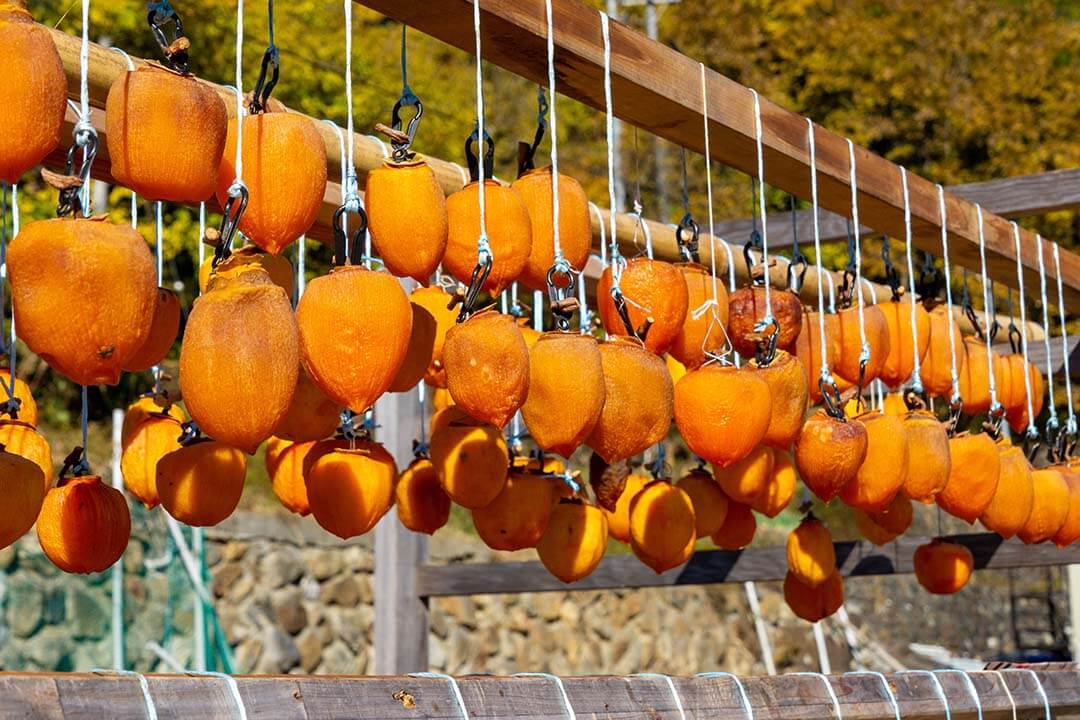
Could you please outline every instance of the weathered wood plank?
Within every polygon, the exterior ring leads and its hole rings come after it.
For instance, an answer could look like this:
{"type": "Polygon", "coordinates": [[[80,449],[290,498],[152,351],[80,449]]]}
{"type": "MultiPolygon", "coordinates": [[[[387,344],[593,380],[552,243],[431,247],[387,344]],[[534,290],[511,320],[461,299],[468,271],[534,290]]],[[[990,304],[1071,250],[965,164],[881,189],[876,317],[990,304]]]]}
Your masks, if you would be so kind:
{"type": "MultiPolygon", "coordinates": [[[[606,557],[590,576],[572,584],[565,584],[551,576],[539,562],[489,563],[424,566],[418,569],[417,592],[426,597],[498,593],[510,593],[712,584],[733,582],[783,580],[787,570],[786,550],[782,546],[738,551],[712,550],[695,552],[687,564],[658,575],[631,556],[606,557]]],[[[1080,562],[1080,546],[1060,549],[1050,545],[1025,545],[1016,540],[1004,540],[991,532],[950,536],[950,540],[966,545],[974,553],[976,570],[1048,566],[1080,562]]],[[[848,541],[835,543],[838,567],[843,575],[853,577],[913,573],[912,556],[918,546],[930,539],[906,536],[881,549],[867,541],[848,541]]]]}
{"type": "Polygon", "coordinates": [[[101,707],[108,707],[110,720],[143,720],[149,716],[138,678],[109,675],[100,675],[100,682],[86,683],[81,675],[56,676],[55,683],[65,720],[101,720],[101,707]]]}
{"type": "Polygon", "coordinates": [[[54,675],[31,675],[27,674],[17,675],[2,673],[0,677],[0,716],[12,718],[31,718],[45,720],[63,720],[63,709],[54,675]]]}

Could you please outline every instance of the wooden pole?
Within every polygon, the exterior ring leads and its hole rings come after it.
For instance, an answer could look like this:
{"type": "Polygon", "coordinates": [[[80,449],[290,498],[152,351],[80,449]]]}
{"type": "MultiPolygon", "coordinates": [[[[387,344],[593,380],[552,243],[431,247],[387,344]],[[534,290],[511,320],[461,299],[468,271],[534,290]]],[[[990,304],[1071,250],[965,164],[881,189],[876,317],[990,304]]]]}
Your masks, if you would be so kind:
{"type": "MultiPolygon", "coordinates": [[[[610,28],[611,62],[614,114],[623,120],[701,154],[704,148],[700,63],[615,21],[610,28]]],[[[481,0],[482,59],[535,82],[546,83],[546,0],[481,0]]],[[[553,0],[555,59],[559,92],[597,109],[604,110],[604,57],[599,12],[577,0],[553,0]]],[[[705,69],[712,158],[750,175],[757,175],[755,118],[751,90],[714,71],[705,69]]],[[[809,152],[806,119],[762,98],[761,107],[765,182],[802,198],[810,198],[809,152]]],[[[466,52],[474,52],[473,0],[355,0],[355,1],[466,52]]],[[[860,219],[875,230],[896,237],[904,236],[904,210],[899,167],[859,146],[855,150],[860,219]]],[[[849,156],[846,139],[836,133],[817,127],[816,142],[820,206],[843,216],[850,216],[849,156]]],[[[912,174],[909,178],[911,219],[915,246],[931,252],[941,252],[938,190],[932,182],[912,174]]],[[[960,266],[979,267],[979,247],[975,205],[946,192],[947,223],[952,260],[960,266]]],[[[1016,286],[1014,242],[1010,222],[992,213],[984,213],[988,272],[997,281],[1016,286]]],[[[1062,253],[1062,275],[1070,302],[1080,301],[1080,255],[1062,253]]],[[[1038,249],[1034,233],[1021,230],[1021,258],[1031,287],[1038,279],[1038,249]]]]}

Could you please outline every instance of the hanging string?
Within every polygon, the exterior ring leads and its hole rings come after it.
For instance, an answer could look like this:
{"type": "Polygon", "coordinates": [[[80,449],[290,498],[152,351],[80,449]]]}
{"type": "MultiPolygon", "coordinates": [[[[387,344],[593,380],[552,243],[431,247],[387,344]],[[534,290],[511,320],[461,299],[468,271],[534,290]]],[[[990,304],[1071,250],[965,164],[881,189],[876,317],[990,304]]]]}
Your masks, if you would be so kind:
{"type": "Polygon", "coordinates": [[[941,236],[943,252],[943,271],[946,285],[947,325],[950,347],[952,390],[950,402],[954,407],[959,406],[961,399],[959,387],[959,381],[956,346],[954,335],[954,327],[951,280],[948,245],[948,230],[946,205],[943,185],[938,184],[939,209],[941,228],[941,236]]]}
{"type": "Polygon", "coordinates": [[[977,720],[983,720],[983,715],[980,698],[972,680],[968,674],[960,670],[950,669],[942,669],[930,671],[936,675],[953,674],[960,675],[963,679],[969,694],[975,705],[977,712],[977,720]]]}
{"type": "Polygon", "coordinates": [[[762,253],[762,260],[764,268],[765,314],[760,325],[765,326],[774,323],[772,311],[770,285],[770,275],[767,230],[767,220],[764,190],[764,173],[763,132],[759,96],[756,90],[749,88],[753,98],[755,125],[755,135],[759,191],[758,196],[761,225],[762,253]]]}
{"type": "Polygon", "coordinates": [[[1049,415],[1046,422],[1046,430],[1051,431],[1056,430],[1059,425],[1054,397],[1053,370],[1051,357],[1050,330],[1044,255],[1043,251],[1044,241],[1040,234],[1036,236],[1039,252],[1039,263],[1040,285],[1044,334],[1044,346],[1046,358],[1045,364],[1047,377],[1047,386],[1049,415]]]}
{"type": "Polygon", "coordinates": [[[716,261],[716,252],[713,205],[713,193],[711,173],[711,149],[707,85],[706,80],[706,69],[704,63],[699,63],[702,97],[702,108],[704,135],[704,151],[706,175],[707,213],[709,228],[710,260],[710,268],[712,287],[712,303],[718,306],[718,283],[716,261]]]}
{"type": "Polygon", "coordinates": [[[552,0],[546,0],[547,40],[547,64],[548,76],[550,124],[550,149],[552,184],[552,205],[554,265],[558,267],[566,263],[561,247],[559,222],[560,216],[559,182],[558,159],[558,139],[557,134],[555,52],[552,0]]]}
{"type": "MultiPolygon", "coordinates": [[[[160,288],[163,284],[163,276],[164,272],[163,263],[163,226],[162,205],[162,201],[156,201],[154,206],[155,212],[155,251],[157,284],[160,288]]],[[[159,393],[161,389],[161,370],[159,364],[155,364],[151,369],[151,373],[154,383],[154,390],[155,394],[159,393]]]]}
{"type": "Polygon", "coordinates": [[[1061,330],[1061,336],[1064,366],[1064,374],[1066,386],[1066,394],[1068,406],[1068,413],[1066,427],[1066,431],[1069,436],[1075,436],[1077,432],[1077,421],[1074,410],[1070,373],[1070,352],[1066,320],[1066,316],[1060,262],[1059,247],[1056,242],[1053,247],[1053,251],[1057,280],[1058,302],[1061,330]]]}
{"type": "Polygon", "coordinates": [[[828,363],[823,284],[821,279],[824,274],[822,260],[819,215],[818,182],[816,160],[816,135],[814,123],[810,118],[806,118],[808,129],[808,142],[811,188],[811,199],[816,270],[818,277],[818,309],[820,354],[821,358],[820,383],[824,385],[832,383],[831,372],[828,363]]]}
{"type": "MultiPolygon", "coordinates": [[[[340,173],[340,183],[343,205],[348,202],[347,191],[349,184],[349,174],[353,164],[347,160],[341,164],[340,173]]],[[[333,128],[338,139],[339,149],[339,156],[345,158],[347,153],[346,146],[345,135],[340,126],[332,120],[328,119],[321,120],[333,128]]],[[[340,215],[340,219],[343,232],[348,236],[348,227],[349,213],[345,212],[340,215]]],[[[348,137],[352,138],[351,130],[348,137]]]]}
{"type": "MultiPolygon", "coordinates": [[[[489,264],[493,259],[487,233],[486,216],[486,200],[485,187],[486,183],[484,155],[485,131],[481,37],[481,28],[480,1],[473,2],[473,17],[476,61],[475,72],[476,98],[476,119],[477,136],[480,147],[478,194],[479,212],[479,236],[477,242],[478,265],[489,264]]],[[[351,4],[352,0],[344,0],[347,4],[351,4]]]]}
{"type": "Polygon", "coordinates": [[[857,173],[854,146],[853,142],[849,138],[847,142],[849,154],[849,159],[852,218],[851,223],[854,241],[856,284],[858,316],[861,346],[859,360],[860,366],[859,381],[860,395],[862,386],[864,370],[870,359],[871,350],[866,336],[862,279],[861,236],[858,206],[857,173]]]}
{"type": "Polygon", "coordinates": [[[347,126],[346,131],[347,157],[347,165],[344,170],[345,180],[342,186],[343,204],[348,213],[356,213],[359,209],[359,200],[354,157],[354,122],[352,76],[352,36],[353,32],[352,9],[352,0],[343,0],[345,23],[345,85],[347,126]]]}
{"type": "MultiPolygon", "coordinates": [[[[79,57],[80,69],[80,80],[78,117],[73,134],[75,145],[83,150],[84,165],[91,160],[96,153],[98,143],[96,130],[92,124],[90,112],[88,78],[89,50],[89,12],[90,0],[81,0],[81,40],[79,57]]],[[[89,169],[87,166],[85,173],[80,173],[83,183],[79,191],[83,215],[88,218],[91,214],[89,169]]]]}
{"type": "Polygon", "coordinates": [[[875,671],[852,671],[844,673],[844,677],[872,677],[878,679],[894,711],[895,716],[895,720],[902,720],[901,713],[896,697],[887,679],[882,673],[875,671]]]}
{"type": "Polygon", "coordinates": [[[235,171],[235,177],[228,190],[228,195],[233,198],[239,198],[246,189],[242,176],[242,157],[243,141],[242,136],[244,111],[242,87],[243,83],[242,69],[244,26],[244,0],[237,0],[237,11],[235,57],[236,119],[236,127],[237,133],[234,163],[235,171]]]}
{"type": "MultiPolygon", "coordinates": [[[[8,406],[17,413],[19,403],[15,394],[16,362],[17,341],[15,325],[14,310],[12,301],[12,313],[10,318],[9,335],[7,345],[9,379],[5,387],[8,398],[8,406]]],[[[0,321],[4,310],[3,293],[7,280],[7,244],[6,217],[0,223],[0,282],[0,321]]],[[[18,205],[18,184],[14,182],[11,186],[12,238],[17,237],[20,230],[20,217],[18,205]]],[[[4,203],[4,196],[0,194],[0,209],[6,210],[4,203]]],[[[7,182],[1,185],[7,188],[7,182]]],[[[2,322],[0,322],[0,332],[2,330],[2,322]]]]}
{"type": "Polygon", "coordinates": [[[617,202],[616,193],[616,181],[614,173],[615,144],[614,137],[614,123],[611,74],[611,56],[609,16],[600,11],[601,31],[604,49],[604,84],[606,119],[607,165],[608,175],[609,219],[610,263],[612,270],[612,289],[619,287],[622,263],[618,246],[616,226],[617,222],[616,213],[617,202]]]}
{"type": "Polygon", "coordinates": [[[996,380],[993,363],[991,316],[994,311],[994,301],[991,286],[987,278],[984,224],[984,217],[981,204],[976,203],[978,223],[978,234],[984,311],[987,328],[985,334],[987,363],[989,383],[990,407],[989,412],[991,417],[999,417],[1004,410],[997,399],[996,380]]]}
{"type": "Polygon", "coordinates": [[[927,670],[901,670],[894,673],[895,676],[910,675],[920,675],[928,677],[930,679],[936,694],[941,702],[945,713],[945,720],[951,720],[951,710],[948,698],[940,681],[936,675],[931,671],[927,670]]]}
{"type": "Polygon", "coordinates": [[[921,361],[917,338],[916,289],[912,253],[912,230],[909,189],[906,167],[900,166],[902,192],[904,205],[905,251],[910,299],[910,316],[912,332],[913,369],[911,379],[911,387],[914,392],[921,395],[924,391],[921,376],[921,361]]]}
{"type": "Polygon", "coordinates": [[[296,252],[297,252],[297,304],[303,295],[306,288],[306,234],[301,234],[298,240],[296,252]]]}
{"type": "Polygon", "coordinates": [[[81,388],[81,411],[80,416],[81,426],[82,450],[80,462],[84,469],[88,467],[87,451],[88,433],[88,388],[84,384],[81,388]]]}

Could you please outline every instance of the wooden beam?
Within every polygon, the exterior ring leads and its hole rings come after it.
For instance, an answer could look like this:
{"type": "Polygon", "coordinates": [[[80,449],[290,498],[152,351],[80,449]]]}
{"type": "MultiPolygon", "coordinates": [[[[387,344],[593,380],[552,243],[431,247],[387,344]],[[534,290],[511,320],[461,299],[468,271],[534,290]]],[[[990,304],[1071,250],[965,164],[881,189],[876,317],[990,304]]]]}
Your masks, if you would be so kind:
{"type": "MultiPolygon", "coordinates": [[[[928,720],[945,716],[937,684],[924,674],[895,673],[884,676],[899,706],[895,709],[878,676],[853,674],[826,677],[840,707],[836,709],[822,678],[798,674],[769,677],[742,677],[739,684],[724,674],[666,678],[659,675],[565,677],[558,684],[552,676],[462,676],[454,684],[446,677],[268,676],[236,676],[240,708],[227,681],[219,677],[176,675],[146,675],[150,703],[157,717],[176,717],[328,720],[346,717],[416,718],[559,718],[571,716],[617,718],[715,718],[719,720],[743,720],[748,717],[739,688],[743,689],[756,720],[830,720],[839,716],[851,720],[893,720],[898,714],[908,720],[928,720]]],[[[138,677],[87,673],[5,673],[0,679],[0,698],[6,715],[22,717],[99,717],[138,718],[151,716],[138,677]]],[[[1034,673],[1009,669],[966,673],[979,697],[977,706],[964,676],[947,672],[938,676],[953,719],[972,720],[980,709],[985,720],[1044,716],[1043,689],[1055,718],[1073,718],[1080,710],[1080,682],[1074,669],[1047,669],[1033,664],[1034,673]]]]}
{"type": "MultiPolygon", "coordinates": [[[[575,583],[565,584],[555,578],[537,561],[505,563],[484,563],[423,566],[418,570],[417,591],[424,597],[467,595],[715,584],[751,581],[781,581],[787,573],[786,549],[779,546],[738,551],[710,550],[696,552],[686,564],[658,575],[631,555],[606,557],[591,575],[575,583]]],[[[949,540],[965,545],[974,553],[976,570],[1051,566],[1080,562],[1080,546],[1060,549],[1048,544],[1026,545],[1016,540],[1004,540],[992,532],[949,536],[949,540]]],[[[835,542],[838,570],[847,577],[906,574],[913,572],[912,555],[918,546],[929,542],[930,538],[903,536],[893,543],[880,548],[865,540],[835,542]]]]}
{"type": "MultiPolygon", "coordinates": [[[[610,40],[614,114],[623,120],[696,152],[704,152],[700,63],[617,22],[610,23],[610,40]]],[[[545,0],[474,0],[481,3],[482,58],[536,83],[547,84],[545,0]]],[[[604,110],[604,54],[599,13],[578,0],[553,0],[555,56],[558,92],[597,109],[604,110]]],[[[751,90],[714,71],[705,69],[712,157],[717,161],[751,175],[757,175],[754,108],[751,90]]],[[[760,102],[766,182],[801,198],[810,198],[809,154],[806,119],[763,98],[760,102]]],[[[473,0],[354,0],[468,53],[474,52],[473,0]]],[[[904,216],[899,167],[859,146],[855,149],[860,219],[875,230],[896,237],[904,235],[904,216]]],[[[815,131],[820,206],[841,215],[850,216],[849,154],[844,137],[820,127],[815,131]]],[[[930,181],[909,174],[911,224],[917,248],[940,253],[940,217],[937,188],[930,181]]],[[[947,192],[947,223],[952,261],[961,266],[980,266],[975,205],[947,192]]],[[[1010,222],[991,213],[984,213],[988,271],[994,280],[1015,286],[1014,242],[1010,222]]],[[[1080,301],[1080,257],[1067,251],[1061,257],[1062,273],[1070,304],[1080,301]]],[[[1037,243],[1033,233],[1021,230],[1021,256],[1029,284],[1037,281],[1037,243]]]]}

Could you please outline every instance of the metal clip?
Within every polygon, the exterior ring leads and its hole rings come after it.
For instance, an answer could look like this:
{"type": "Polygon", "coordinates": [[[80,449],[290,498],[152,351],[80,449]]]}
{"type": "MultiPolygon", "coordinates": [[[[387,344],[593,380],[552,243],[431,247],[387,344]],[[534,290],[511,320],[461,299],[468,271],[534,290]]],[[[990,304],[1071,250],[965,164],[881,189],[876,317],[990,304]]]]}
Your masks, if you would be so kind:
{"type": "MultiPolygon", "coordinates": [[[[478,130],[475,126],[473,131],[468,137],[465,143],[465,152],[471,180],[473,182],[480,180],[480,172],[479,161],[474,148],[479,139],[478,130]]],[[[485,129],[484,138],[483,163],[483,174],[485,180],[494,177],[493,169],[495,147],[493,140],[485,129]]]]}
{"type": "Polygon", "coordinates": [[[367,231],[368,222],[366,214],[362,207],[357,206],[351,211],[360,219],[350,241],[346,232],[343,228],[342,218],[350,211],[348,201],[335,211],[332,220],[335,248],[332,264],[335,268],[347,265],[358,265],[362,263],[363,259],[364,238],[367,231]]]}
{"type": "Polygon", "coordinates": [[[423,114],[423,102],[410,89],[406,88],[406,92],[396,101],[392,111],[392,129],[402,131],[403,123],[400,110],[406,107],[416,107],[416,112],[409,120],[406,131],[407,141],[403,142],[391,138],[393,159],[397,162],[404,162],[415,156],[410,150],[423,114]]]}
{"type": "Polygon", "coordinates": [[[85,453],[85,449],[80,446],[76,446],[65,458],[59,476],[61,483],[69,474],[73,477],[80,477],[90,474],[90,468],[85,453]]]}
{"type": "Polygon", "coordinates": [[[69,215],[75,216],[88,213],[89,208],[83,206],[82,192],[90,179],[91,166],[95,159],[99,145],[98,136],[92,127],[86,132],[81,131],[77,124],[74,143],[69,147],[66,158],[65,175],[73,176],[76,154],[80,148],[84,151],[83,160],[77,176],[79,180],[77,186],[67,187],[59,191],[57,210],[57,217],[69,215]]]}
{"type": "Polygon", "coordinates": [[[238,230],[240,220],[247,206],[249,198],[249,192],[245,184],[234,182],[229,191],[229,195],[224,207],[219,234],[220,235],[211,266],[215,268],[231,255],[233,241],[238,230]]]}
{"type": "Polygon", "coordinates": [[[189,60],[188,43],[185,37],[181,18],[172,7],[168,0],[163,0],[159,2],[149,3],[147,20],[152,33],[164,57],[165,64],[174,71],[185,74],[189,71],[189,60]],[[172,35],[170,39],[166,32],[166,28],[172,22],[172,35]]]}
{"type": "Polygon", "coordinates": [[[962,415],[964,404],[962,398],[958,397],[949,404],[949,417],[946,426],[948,436],[951,437],[955,435],[962,415]]]}
{"type": "Polygon", "coordinates": [[[846,414],[843,409],[843,403],[840,391],[835,382],[831,376],[822,375],[819,379],[819,388],[821,392],[824,408],[830,416],[842,422],[847,422],[846,414]]]}
{"type": "Polygon", "coordinates": [[[775,358],[778,340],[780,333],[780,324],[777,318],[773,317],[768,317],[754,325],[754,331],[761,334],[771,326],[774,332],[765,336],[756,343],[755,354],[755,360],[758,366],[763,368],[769,366],[775,358]]]}
{"type": "Polygon", "coordinates": [[[579,303],[576,295],[577,277],[573,269],[565,258],[559,256],[547,274],[547,285],[550,305],[557,329],[564,332],[569,331],[570,327],[570,319],[574,311],[578,309],[579,303]]]}
{"type": "Polygon", "coordinates": [[[472,313],[478,296],[492,269],[493,259],[489,249],[484,248],[478,254],[478,261],[473,270],[468,287],[457,318],[458,323],[464,322],[472,313]]]}
{"type": "Polygon", "coordinates": [[[260,72],[253,94],[249,108],[252,115],[266,111],[270,96],[278,81],[280,72],[280,51],[272,42],[265,50],[262,60],[260,72]],[[267,81],[268,71],[270,76],[267,81]]]}
{"type": "Polygon", "coordinates": [[[547,115],[549,108],[548,102],[543,86],[539,85],[537,89],[537,104],[538,108],[537,121],[537,126],[532,144],[523,141],[518,143],[518,177],[535,168],[535,155],[544,136],[547,128],[547,115]]]}
{"type": "Polygon", "coordinates": [[[675,233],[677,243],[684,261],[689,262],[700,263],[699,247],[700,235],[700,227],[688,211],[682,218],[676,228],[675,233]]]}

